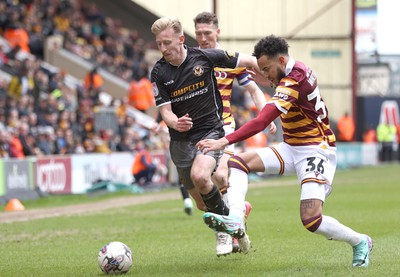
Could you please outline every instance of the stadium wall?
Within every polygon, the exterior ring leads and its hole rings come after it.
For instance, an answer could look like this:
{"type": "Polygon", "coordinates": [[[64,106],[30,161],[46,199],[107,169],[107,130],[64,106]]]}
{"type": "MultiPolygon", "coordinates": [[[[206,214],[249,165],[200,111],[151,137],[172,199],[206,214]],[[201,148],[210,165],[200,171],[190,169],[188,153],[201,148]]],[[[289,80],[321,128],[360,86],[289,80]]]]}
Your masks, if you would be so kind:
{"type": "MultiPolygon", "coordinates": [[[[58,156],[30,157],[22,160],[16,159],[4,159],[0,160],[0,203],[4,203],[13,198],[17,198],[21,200],[38,198],[42,193],[49,194],[82,194],[86,193],[90,190],[100,181],[108,181],[113,183],[130,184],[133,180],[131,172],[131,166],[135,157],[131,153],[125,152],[105,154],[81,154],[58,156]]],[[[378,164],[378,144],[350,143],[338,143],[337,150],[338,168],[343,169],[362,166],[378,164]]],[[[162,187],[167,184],[176,182],[177,178],[176,173],[176,169],[166,153],[158,151],[159,152],[152,152],[153,159],[165,169],[165,174],[158,174],[153,179],[154,185],[162,187]]]]}
{"type": "MultiPolygon", "coordinates": [[[[108,154],[83,154],[31,157],[24,159],[0,159],[0,203],[6,203],[9,199],[16,198],[21,200],[38,198],[42,194],[81,194],[85,193],[93,187],[96,182],[103,181],[128,185],[132,183],[133,179],[131,168],[135,157],[132,153],[124,152],[119,152],[108,154]]],[[[163,168],[160,174],[156,174],[153,179],[154,186],[163,186],[176,180],[169,180],[167,175],[168,171],[174,170],[174,168],[167,168],[171,165],[165,152],[157,151],[153,151],[151,154],[155,163],[159,164],[159,168],[163,168]]]]}

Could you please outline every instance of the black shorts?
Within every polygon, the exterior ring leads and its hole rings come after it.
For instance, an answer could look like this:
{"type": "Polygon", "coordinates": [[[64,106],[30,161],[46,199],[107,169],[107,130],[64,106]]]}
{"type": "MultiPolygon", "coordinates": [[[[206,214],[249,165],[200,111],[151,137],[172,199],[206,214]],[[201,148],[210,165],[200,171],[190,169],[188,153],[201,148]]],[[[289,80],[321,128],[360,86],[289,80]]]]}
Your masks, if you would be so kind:
{"type": "MultiPolygon", "coordinates": [[[[196,155],[204,154],[195,147],[197,142],[185,141],[170,141],[170,150],[171,158],[175,165],[177,169],[179,176],[179,181],[188,189],[195,187],[190,177],[191,168],[196,155]]],[[[219,130],[213,130],[203,137],[202,139],[218,139],[222,137],[223,133],[219,130]]],[[[214,157],[216,161],[216,169],[218,166],[219,160],[223,153],[222,149],[217,151],[209,151],[206,155],[214,157]]]]}

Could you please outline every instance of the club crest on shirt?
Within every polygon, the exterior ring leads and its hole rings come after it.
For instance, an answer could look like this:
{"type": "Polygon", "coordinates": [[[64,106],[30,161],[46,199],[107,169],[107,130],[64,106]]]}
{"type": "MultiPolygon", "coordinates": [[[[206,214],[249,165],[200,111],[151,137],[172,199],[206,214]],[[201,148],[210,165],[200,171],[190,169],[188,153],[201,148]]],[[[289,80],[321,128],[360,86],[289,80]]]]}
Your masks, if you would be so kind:
{"type": "Polygon", "coordinates": [[[151,83],[154,96],[158,96],[159,95],[159,91],[156,83],[154,82],[151,83]]]}
{"type": "Polygon", "coordinates": [[[204,70],[203,66],[199,65],[196,65],[193,69],[193,74],[198,77],[203,75],[204,74],[204,70]]]}

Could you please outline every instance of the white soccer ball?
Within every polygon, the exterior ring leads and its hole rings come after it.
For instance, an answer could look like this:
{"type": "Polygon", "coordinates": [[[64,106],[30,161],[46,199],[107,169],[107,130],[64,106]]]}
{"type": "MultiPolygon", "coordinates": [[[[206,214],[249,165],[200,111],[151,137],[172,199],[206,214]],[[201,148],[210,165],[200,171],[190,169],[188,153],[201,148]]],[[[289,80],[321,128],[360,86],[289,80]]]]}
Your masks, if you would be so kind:
{"type": "Polygon", "coordinates": [[[121,242],[115,241],[107,243],[103,246],[98,255],[98,263],[101,270],[106,274],[113,274],[117,275],[125,273],[129,271],[133,264],[132,252],[128,246],[121,242]]]}

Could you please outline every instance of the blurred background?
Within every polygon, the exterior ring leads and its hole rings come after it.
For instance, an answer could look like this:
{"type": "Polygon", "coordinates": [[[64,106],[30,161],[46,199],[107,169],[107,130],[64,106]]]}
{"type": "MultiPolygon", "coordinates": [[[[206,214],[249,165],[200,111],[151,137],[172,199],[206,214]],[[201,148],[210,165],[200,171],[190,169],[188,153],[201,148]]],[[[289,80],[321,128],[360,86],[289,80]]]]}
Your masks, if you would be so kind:
{"type": "MultiPolygon", "coordinates": [[[[0,188],[0,196],[7,198],[39,188],[43,191],[58,193],[81,193],[91,188],[96,180],[110,179],[118,182],[131,183],[131,163],[143,140],[164,167],[171,168],[167,152],[169,141],[165,126],[161,125],[157,133],[152,129],[158,114],[148,86],[149,71],[160,56],[149,28],[157,18],[164,16],[177,16],[183,24],[187,46],[196,46],[193,18],[200,12],[209,11],[217,14],[221,31],[220,44],[225,49],[252,54],[254,43],[271,33],[288,39],[291,56],[306,63],[317,73],[321,95],[328,107],[332,126],[339,140],[338,149],[339,167],[345,167],[399,161],[400,44],[396,28],[399,22],[396,12],[400,5],[396,0],[256,0],[249,1],[229,0],[151,0],[120,0],[106,1],[84,0],[2,0],[0,4],[0,156],[3,170],[0,188]],[[144,95],[140,105],[135,97],[136,91],[143,91],[144,95]],[[114,158],[87,156],[93,154],[116,156],[117,152],[120,156],[114,158]]],[[[232,103],[238,127],[256,115],[256,110],[245,91],[235,86],[232,103]]],[[[264,132],[259,142],[270,144],[281,141],[281,132],[274,136],[264,132]]],[[[173,183],[176,175],[163,169],[157,183],[173,183]]],[[[273,89],[259,85],[268,98],[273,95],[273,89]]],[[[251,146],[245,142],[240,145],[241,150],[251,146]]]]}

